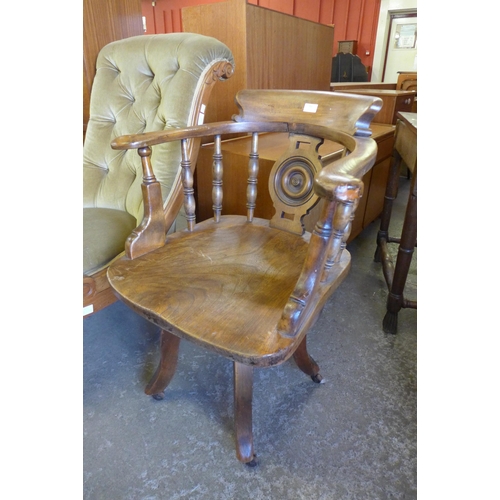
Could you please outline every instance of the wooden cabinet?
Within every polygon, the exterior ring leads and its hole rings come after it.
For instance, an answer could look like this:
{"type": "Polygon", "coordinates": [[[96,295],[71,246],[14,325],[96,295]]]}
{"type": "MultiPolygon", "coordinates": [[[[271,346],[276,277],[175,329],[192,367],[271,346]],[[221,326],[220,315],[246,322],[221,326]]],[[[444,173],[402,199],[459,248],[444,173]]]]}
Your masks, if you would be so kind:
{"type": "Polygon", "coordinates": [[[392,155],[394,140],[395,127],[381,124],[372,124],[373,136],[377,143],[378,147],[377,158],[374,167],[363,177],[364,187],[364,193],[357,210],[355,218],[352,225],[350,240],[357,236],[365,227],[376,219],[381,214],[383,207],[386,187],[392,155]]]}
{"type": "MultiPolygon", "coordinates": [[[[372,126],[373,136],[379,146],[375,165],[364,177],[365,190],[353,222],[350,240],[359,234],[367,225],[378,217],[382,211],[385,191],[394,141],[394,126],[376,124],[372,126]]],[[[223,214],[231,213],[242,215],[246,215],[246,195],[248,171],[248,155],[250,151],[251,137],[229,139],[222,142],[222,150],[224,166],[223,182],[226,187],[223,202],[223,214]]],[[[259,141],[259,174],[257,188],[257,204],[254,216],[270,219],[275,213],[268,190],[268,178],[275,161],[280,157],[288,142],[287,134],[273,134],[260,134],[259,141]]],[[[206,144],[200,149],[195,176],[196,182],[197,220],[201,221],[212,217],[212,159],[213,149],[211,144],[206,144]]],[[[319,152],[322,157],[323,162],[327,163],[339,157],[342,150],[339,144],[327,141],[320,148],[319,152]]],[[[308,231],[312,231],[320,209],[316,206],[304,220],[304,225],[308,231]]]]}
{"type": "Polygon", "coordinates": [[[379,97],[383,100],[383,107],[375,117],[374,121],[378,123],[389,124],[395,125],[397,120],[396,116],[398,112],[412,112],[415,96],[415,91],[392,90],[382,89],[353,88],[348,90],[334,90],[340,92],[367,95],[379,97]]]}
{"type": "Polygon", "coordinates": [[[235,74],[222,86],[217,86],[212,93],[210,107],[207,111],[206,122],[228,120],[238,111],[234,102],[235,94],[242,89],[289,89],[329,91],[334,27],[321,24],[250,4],[245,0],[229,0],[231,1],[186,7],[182,9],[182,23],[184,32],[193,32],[215,37],[227,45],[233,53],[235,64],[235,74]]]}

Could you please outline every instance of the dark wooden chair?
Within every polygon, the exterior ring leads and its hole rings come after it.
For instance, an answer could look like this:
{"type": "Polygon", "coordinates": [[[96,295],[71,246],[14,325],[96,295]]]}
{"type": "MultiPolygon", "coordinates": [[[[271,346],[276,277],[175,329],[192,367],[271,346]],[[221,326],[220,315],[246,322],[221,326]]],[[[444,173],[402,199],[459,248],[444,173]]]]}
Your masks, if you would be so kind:
{"type": "Polygon", "coordinates": [[[160,399],[175,372],[180,339],[187,339],[234,361],[235,426],[237,457],[242,462],[255,466],[252,432],[252,402],[253,368],[277,365],[293,357],[299,368],[316,382],[320,381],[319,367],[306,350],[306,333],[318,317],[325,303],[346,276],[350,266],[350,255],[345,247],[354,213],[363,189],[362,176],[373,166],[377,151],[376,143],[370,136],[369,124],[381,106],[381,100],[374,97],[324,92],[263,90],[243,90],[235,97],[240,113],[230,121],[120,138],[112,142],[115,149],[137,148],[144,168],[145,217],[142,226],[128,238],[125,256],[111,264],[108,270],[110,284],[120,299],[135,311],[161,328],[161,356],[158,369],[146,388],[146,393],[160,399]],[[166,235],[161,198],[150,161],[153,145],[181,139],[185,210],[189,226],[184,231],[166,235]],[[223,183],[223,170],[232,166],[223,164],[221,141],[224,134],[251,134],[249,151],[246,217],[224,213],[223,202],[223,183]],[[188,140],[213,137],[213,218],[196,224],[192,165],[187,154],[188,140]],[[271,221],[254,217],[257,195],[259,133],[284,132],[289,134],[289,146],[272,169],[268,184],[276,211],[271,221]],[[324,138],[340,144],[345,148],[340,158],[325,166],[317,152],[324,138]],[[310,233],[304,231],[301,219],[319,201],[322,208],[314,230],[310,233]]]}

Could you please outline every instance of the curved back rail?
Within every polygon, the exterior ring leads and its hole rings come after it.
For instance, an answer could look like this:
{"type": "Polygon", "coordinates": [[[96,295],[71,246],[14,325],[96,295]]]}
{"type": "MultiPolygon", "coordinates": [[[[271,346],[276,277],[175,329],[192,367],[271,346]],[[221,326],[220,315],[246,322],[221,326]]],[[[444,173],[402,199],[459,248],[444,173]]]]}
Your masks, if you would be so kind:
{"type": "MultiPolygon", "coordinates": [[[[381,101],[377,98],[312,92],[278,91],[242,91],[236,100],[242,112],[234,120],[134,136],[125,136],[114,141],[112,146],[117,149],[137,148],[143,160],[145,193],[154,188],[155,180],[151,165],[151,153],[153,145],[180,140],[181,145],[185,211],[188,231],[193,231],[196,226],[194,184],[194,166],[189,157],[189,142],[195,139],[213,139],[213,193],[214,223],[220,222],[223,203],[222,173],[225,167],[220,145],[224,134],[252,134],[252,144],[248,162],[247,221],[251,223],[257,198],[258,154],[258,137],[260,133],[285,132],[289,134],[290,147],[276,163],[269,180],[270,192],[276,211],[275,215],[269,223],[270,227],[304,235],[301,219],[320,199],[324,200],[321,213],[314,230],[310,235],[309,249],[297,285],[284,310],[278,329],[283,336],[296,336],[308,319],[308,310],[316,309],[318,289],[329,282],[335,264],[339,262],[346,244],[355,210],[363,191],[362,176],[374,165],[377,149],[375,141],[367,137],[355,137],[347,132],[356,133],[360,117],[370,117],[380,109],[381,101]],[[324,140],[336,142],[345,148],[345,155],[324,168],[317,150],[324,140]],[[266,114],[273,101],[283,111],[266,114]],[[317,104],[318,120],[312,120],[311,104],[317,104]],[[327,111],[334,115],[339,114],[341,119],[331,118],[327,111]],[[336,123],[341,129],[331,128],[336,123]],[[345,109],[355,109],[350,114],[345,109]],[[287,121],[272,121],[287,118],[287,121]]],[[[164,245],[166,234],[159,223],[162,206],[152,197],[148,202],[146,230],[139,235],[133,233],[127,242],[126,253],[128,258],[133,259],[164,245]]],[[[362,135],[368,134],[366,126],[362,131],[362,135]]]]}

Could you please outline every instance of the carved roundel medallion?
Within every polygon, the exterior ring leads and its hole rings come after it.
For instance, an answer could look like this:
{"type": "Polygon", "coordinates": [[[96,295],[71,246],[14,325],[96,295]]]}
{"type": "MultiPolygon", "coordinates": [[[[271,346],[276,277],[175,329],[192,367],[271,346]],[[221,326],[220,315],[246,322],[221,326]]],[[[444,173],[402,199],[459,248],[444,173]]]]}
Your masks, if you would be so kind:
{"type": "Polygon", "coordinates": [[[314,193],[313,188],[313,181],[315,173],[314,167],[308,159],[303,157],[291,157],[281,164],[274,180],[275,186],[275,191],[279,199],[284,203],[291,206],[299,206],[305,203],[311,198],[314,193]]]}
{"type": "Polygon", "coordinates": [[[318,202],[318,197],[314,191],[314,177],[321,170],[322,166],[317,150],[322,143],[321,139],[305,136],[293,135],[289,136],[290,144],[288,149],[283,156],[276,161],[271,172],[269,186],[270,194],[276,211],[271,221],[271,226],[302,234],[303,230],[301,219],[318,202]]]}

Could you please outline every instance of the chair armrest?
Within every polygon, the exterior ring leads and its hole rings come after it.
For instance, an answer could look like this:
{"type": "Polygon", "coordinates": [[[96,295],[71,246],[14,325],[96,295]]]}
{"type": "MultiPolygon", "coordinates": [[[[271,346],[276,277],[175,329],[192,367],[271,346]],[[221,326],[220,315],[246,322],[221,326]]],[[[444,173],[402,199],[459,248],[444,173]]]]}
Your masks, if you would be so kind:
{"type": "Polygon", "coordinates": [[[258,132],[287,132],[288,128],[286,123],[272,122],[242,122],[224,121],[195,126],[133,135],[126,135],[116,138],[111,144],[112,148],[117,150],[136,149],[153,146],[167,142],[171,142],[185,139],[187,140],[197,138],[209,137],[219,135],[258,132]]]}
{"type": "Polygon", "coordinates": [[[336,287],[335,282],[339,280],[339,273],[343,273],[341,265],[337,271],[335,264],[339,265],[350,229],[350,225],[363,190],[362,176],[375,164],[377,152],[377,144],[372,138],[356,138],[337,131],[323,131],[319,135],[346,146],[350,153],[320,170],[314,178],[314,191],[326,201],[314,230],[311,234],[308,252],[295,288],[288,301],[278,324],[278,331],[283,337],[294,338],[304,329],[306,324],[314,321],[313,313],[317,310],[315,302],[319,300],[323,302],[336,287]],[[326,294],[320,290],[331,290],[326,294]]]}
{"type": "Polygon", "coordinates": [[[377,154],[377,145],[374,139],[368,138],[351,138],[356,142],[356,146],[352,152],[344,157],[323,168],[315,177],[315,191],[318,195],[331,201],[335,199],[343,199],[350,190],[349,185],[358,188],[363,185],[361,180],[365,173],[374,165],[377,154]]]}

